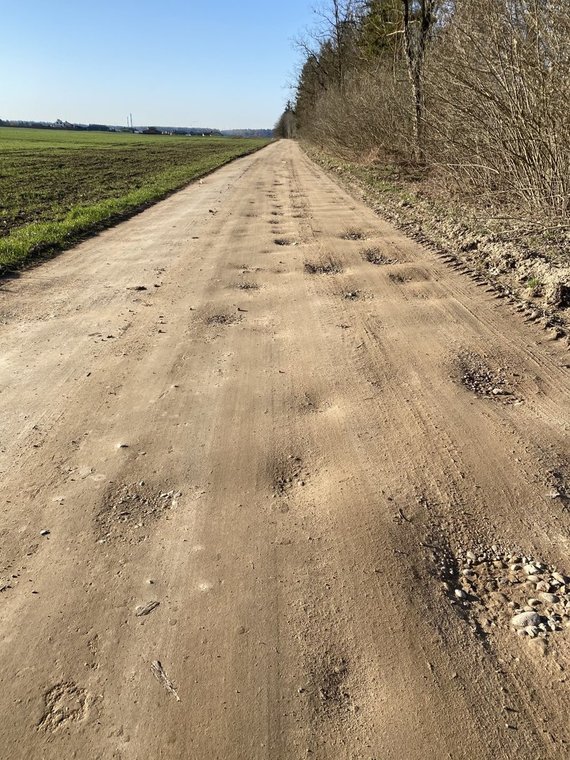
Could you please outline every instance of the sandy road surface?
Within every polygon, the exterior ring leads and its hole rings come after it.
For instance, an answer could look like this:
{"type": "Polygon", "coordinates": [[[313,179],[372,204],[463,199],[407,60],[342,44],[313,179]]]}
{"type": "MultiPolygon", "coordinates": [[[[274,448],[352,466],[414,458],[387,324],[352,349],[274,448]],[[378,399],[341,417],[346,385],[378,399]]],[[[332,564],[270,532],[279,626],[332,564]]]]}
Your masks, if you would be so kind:
{"type": "Polygon", "coordinates": [[[3,758],[197,758],[354,758],[439,760],[446,758],[565,758],[570,754],[569,705],[570,628],[566,627],[564,572],[570,572],[570,520],[568,510],[568,354],[489,291],[395,231],[333,183],[290,142],[281,142],[225,168],[125,223],[0,287],[0,389],[2,512],[0,531],[0,753],[3,758]],[[517,635],[509,626],[510,615],[539,593],[554,593],[556,604],[539,603],[540,625],[531,635],[517,635]]]}

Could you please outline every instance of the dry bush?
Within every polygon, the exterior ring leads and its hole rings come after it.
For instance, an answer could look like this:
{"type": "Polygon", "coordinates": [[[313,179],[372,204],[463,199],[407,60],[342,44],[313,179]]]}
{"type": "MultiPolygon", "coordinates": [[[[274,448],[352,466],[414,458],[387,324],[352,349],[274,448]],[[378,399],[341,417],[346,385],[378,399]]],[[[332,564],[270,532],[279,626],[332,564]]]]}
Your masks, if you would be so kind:
{"type": "Polygon", "coordinates": [[[407,76],[404,68],[400,66],[398,71],[392,66],[378,62],[364,66],[352,66],[345,74],[345,89],[341,92],[339,88],[330,87],[322,92],[316,102],[312,118],[307,126],[303,127],[303,136],[320,145],[336,151],[341,156],[353,159],[372,156],[393,161],[406,160],[413,146],[412,107],[407,76]]]}
{"type": "Polygon", "coordinates": [[[427,38],[422,68],[425,121],[419,131],[415,122],[414,99],[401,42],[404,31],[396,0],[385,1],[384,6],[392,8],[389,24],[371,23],[370,16],[353,16],[351,31],[353,42],[348,53],[344,50],[342,83],[333,75],[336,50],[333,39],[321,44],[320,52],[310,54],[300,75],[296,110],[301,137],[348,159],[381,160],[404,165],[420,156],[422,168],[476,201],[484,200],[524,208],[533,214],[563,217],[570,209],[570,0],[443,0],[429,5],[437,15],[427,38]],[[372,49],[381,51],[370,55],[362,42],[368,29],[373,28],[372,49]],[[423,142],[418,150],[416,136],[423,142]]]}
{"type": "Polygon", "coordinates": [[[562,215],[568,213],[570,193],[570,3],[548,0],[458,0],[453,17],[432,48],[427,75],[427,94],[430,143],[428,149],[430,159],[467,190],[521,203],[534,210],[541,208],[553,214],[562,215]]]}

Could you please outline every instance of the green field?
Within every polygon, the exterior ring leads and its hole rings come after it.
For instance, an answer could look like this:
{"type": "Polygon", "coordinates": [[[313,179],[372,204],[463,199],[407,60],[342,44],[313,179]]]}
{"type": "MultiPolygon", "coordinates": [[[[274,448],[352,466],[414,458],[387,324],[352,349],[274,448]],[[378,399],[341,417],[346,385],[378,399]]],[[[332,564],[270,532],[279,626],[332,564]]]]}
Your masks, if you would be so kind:
{"type": "Polygon", "coordinates": [[[30,260],[70,246],[87,235],[119,221],[233,159],[259,149],[269,141],[258,139],[248,139],[158,136],[112,133],[19,129],[2,127],[0,131],[0,273],[16,268],[30,260]]]}

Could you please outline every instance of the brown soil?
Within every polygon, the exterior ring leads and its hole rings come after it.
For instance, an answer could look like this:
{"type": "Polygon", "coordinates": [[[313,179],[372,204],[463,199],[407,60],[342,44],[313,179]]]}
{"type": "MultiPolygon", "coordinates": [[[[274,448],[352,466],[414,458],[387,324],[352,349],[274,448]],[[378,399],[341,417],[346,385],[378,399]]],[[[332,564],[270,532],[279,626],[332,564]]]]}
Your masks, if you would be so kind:
{"type": "Polygon", "coordinates": [[[242,159],[129,221],[0,286],[2,527],[0,556],[2,757],[232,760],[330,758],[401,760],[565,758],[569,753],[570,562],[568,357],[561,344],[521,317],[515,306],[380,219],[327,176],[289,140],[242,159]],[[516,629],[511,620],[528,606],[536,624],[516,629]],[[311,276],[304,265],[332,262],[330,276],[311,276]],[[238,270],[254,273],[257,287],[240,291],[238,270]],[[276,201],[283,212],[278,234],[271,225],[276,201]],[[363,247],[376,251],[380,267],[363,258],[363,247]]]}

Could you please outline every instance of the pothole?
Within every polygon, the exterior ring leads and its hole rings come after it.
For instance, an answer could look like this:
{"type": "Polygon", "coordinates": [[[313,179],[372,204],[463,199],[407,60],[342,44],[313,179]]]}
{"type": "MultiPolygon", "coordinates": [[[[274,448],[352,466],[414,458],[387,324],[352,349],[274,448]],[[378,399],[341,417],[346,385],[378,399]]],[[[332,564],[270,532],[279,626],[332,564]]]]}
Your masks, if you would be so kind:
{"type": "Polygon", "coordinates": [[[349,710],[351,705],[351,696],[347,684],[349,676],[349,668],[347,659],[326,653],[321,662],[317,663],[310,674],[310,678],[314,689],[314,695],[321,710],[326,713],[337,713],[349,710]]]}
{"type": "Polygon", "coordinates": [[[336,260],[331,257],[317,262],[313,262],[305,261],[304,266],[305,271],[309,274],[340,274],[343,270],[342,265],[336,260]]]}
{"type": "Polygon", "coordinates": [[[544,639],[570,626],[570,577],[562,573],[554,566],[537,560],[530,556],[493,546],[483,550],[465,550],[453,558],[448,557],[443,559],[440,566],[445,588],[453,604],[462,607],[477,624],[481,631],[488,633],[494,629],[506,629],[521,636],[544,639]]]}
{"type": "Polygon", "coordinates": [[[253,290],[258,290],[259,286],[256,282],[252,281],[244,281],[236,284],[235,287],[240,290],[246,290],[244,291],[253,290]]]}
{"type": "Polygon", "coordinates": [[[356,229],[348,229],[340,235],[340,238],[346,240],[358,241],[359,240],[366,240],[366,236],[364,232],[356,229]]]}
{"type": "Polygon", "coordinates": [[[381,252],[379,248],[373,247],[374,248],[369,248],[363,251],[362,255],[365,260],[375,265],[388,265],[392,264],[397,263],[397,261],[386,256],[381,252]]]}
{"type": "Polygon", "coordinates": [[[219,313],[208,316],[206,320],[206,324],[210,326],[223,325],[228,325],[236,323],[241,320],[241,316],[237,314],[219,313]]]}
{"type": "Polygon", "coordinates": [[[272,475],[274,496],[279,497],[287,496],[291,490],[298,486],[304,486],[308,475],[303,469],[302,459],[294,455],[289,455],[287,459],[276,463],[272,468],[272,475]]]}
{"type": "Polygon", "coordinates": [[[306,392],[294,397],[291,404],[292,408],[299,412],[299,413],[306,414],[321,412],[330,406],[329,402],[323,401],[319,393],[306,392]]]}
{"type": "Polygon", "coordinates": [[[160,519],[167,511],[175,507],[181,494],[173,490],[161,490],[147,486],[143,480],[138,483],[113,485],[104,496],[102,508],[95,518],[98,542],[107,543],[129,536],[137,540],[145,540],[141,530],[160,519]]]}
{"type": "Polygon", "coordinates": [[[457,362],[460,382],[478,396],[499,400],[508,403],[521,403],[521,400],[516,397],[509,385],[507,378],[507,370],[503,366],[493,370],[488,365],[485,359],[473,352],[464,352],[458,355],[457,362]]]}

